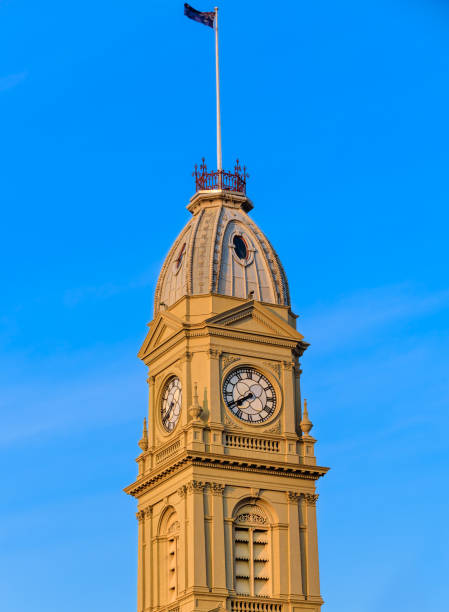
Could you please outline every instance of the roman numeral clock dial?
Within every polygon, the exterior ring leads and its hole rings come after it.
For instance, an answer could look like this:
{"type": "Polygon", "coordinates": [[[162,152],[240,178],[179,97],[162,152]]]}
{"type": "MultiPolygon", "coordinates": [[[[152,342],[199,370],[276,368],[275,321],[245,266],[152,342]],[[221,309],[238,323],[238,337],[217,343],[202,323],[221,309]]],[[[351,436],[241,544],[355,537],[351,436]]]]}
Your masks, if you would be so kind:
{"type": "Polygon", "coordinates": [[[165,430],[169,432],[173,431],[179,419],[182,402],[182,389],[180,380],[176,377],[173,377],[166,382],[162,395],[161,408],[161,421],[165,430]]]}
{"type": "Polygon", "coordinates": [[[263,423],[272,417],[276,408],[276,394],[273,386],[265,376],[252,367],[241,367],[235,369],[226,376],[223,385],[223,396],[225,404],[232,414],[244,422],[256,424],[263,423]]]}

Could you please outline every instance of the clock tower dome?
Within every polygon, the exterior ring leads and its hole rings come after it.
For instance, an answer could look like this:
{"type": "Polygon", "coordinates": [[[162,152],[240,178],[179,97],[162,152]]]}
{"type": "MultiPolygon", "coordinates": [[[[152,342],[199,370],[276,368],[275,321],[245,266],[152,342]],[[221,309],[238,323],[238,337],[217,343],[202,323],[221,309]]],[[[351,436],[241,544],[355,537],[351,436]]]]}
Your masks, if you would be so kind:
{"type": "Polygon", "coordinates": [[[154,316],[139,356],[148,367],[149,408],[140,442],[137,480],[124,490],[138,501],[138,612],[208,612],[220,609],[236,612],[319,612],[322,604],[319,582],[315,483],[328,469],[317,465],[306,403],[302,409],[299,359],[308,345],[296,328],[296,316],[291,312],[288,282],[281,263],[271,243],[248,215],[253,206],[246,194],[246,175],[237,164],[234,172],[207,172],[204,163],[196,174],[196,192],[187,206],[192,216],[171,247],[161,270],[155,293],[154,316]]]}

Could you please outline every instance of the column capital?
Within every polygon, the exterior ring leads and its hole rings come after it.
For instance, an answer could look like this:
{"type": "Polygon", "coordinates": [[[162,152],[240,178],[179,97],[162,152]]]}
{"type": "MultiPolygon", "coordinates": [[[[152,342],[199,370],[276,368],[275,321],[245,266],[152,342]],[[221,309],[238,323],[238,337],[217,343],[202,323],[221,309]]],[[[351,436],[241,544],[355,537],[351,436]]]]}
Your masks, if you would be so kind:
{"type": "Polygon", "coordinates": [[[183,367],[184,363],[188,362],[192,359],[193,355],[193,354],[187,351],[186,353],[179,358],[179,363],[181,367],[182,365],[183,367]]]}
{"type": "Polygon", "coordinates": [[[209,348],[206,352],[208,358],[211,359],[219,359],[221,353],[219,350],[211,348],[209,348]]]}
{"type": "Polygon", "coordinates": [[[287,371],[291,371],[295,366],[295,362],[293,361],[286,361],[286,360],[282,362],[283,369],[287,371]]]}
{"type": "Polygon", "coordinates": [[[287,500],[290,502],[297,502],[300,500],[301,494],[301,493],[293,491],[288,491],[286,492],[287,500]]]}
{"type": "Polygon", "coordinates": [[[136,513],[136,518],[139,522],[139,523],[143,521],[145,517],[145,511],[143,510],[141,510],[136,513]]]}
{"type": "Polygon", "coordinates": [[[197,492],[201,492],[203,491],[205,487],[205,483],[201,481],[193,480],[189,482],[188,482],[186,486],[187,488],[187,492],[190,493],[197,492]]]}
{"type": "Polygon", "coordinates": [[[312,506],[316,505],[319,495],[317,494],[304,493],[303,495],[304,499],[308,505],[312,505],[312,506]]]}
{"type": "Polygon", "coordinates": [[[226,486],[219,483],[209,483],[209,486],[211,491],[213,495],[222,496],[224,492],[226,486]]]}
{"type": "Polygon", "coordinates": [[[180,487],[177,492],[178,492],[178,494],[181,498],[185,498],[187,493],[187,487],[188,486],[184,485],[180,487]]]}
{"type": "Polygon", "coordinates": [[[221,364],[223,369],[225,369],[230,365],[236,361],[240,361],[241,357],[237,355],[227,353],[223,353],[222,355],[221,364]]]}

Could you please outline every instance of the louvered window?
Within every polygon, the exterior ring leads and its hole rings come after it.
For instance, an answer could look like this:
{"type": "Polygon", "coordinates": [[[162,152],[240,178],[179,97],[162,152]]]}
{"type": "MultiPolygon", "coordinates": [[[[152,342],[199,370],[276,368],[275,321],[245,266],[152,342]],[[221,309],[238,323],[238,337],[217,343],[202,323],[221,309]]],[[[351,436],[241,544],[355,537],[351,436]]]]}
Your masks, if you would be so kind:
{"type": "Polygon", "coordinates": [[[167,569],[168,573],[167,577],[168,597],[168,602],[172,602],[177,598],[178,584],[178,577],[177,573],[178,567],[178,545],[179,523],[176,519],[176,514],[173,514],[169,522],[167,532],[167,569]]]}
{"type": "Polygon", "coordinates": [[[247,505],[239,511],[234,523],[234,551],[235,589],[237,594],[251,596],[269,596],[271,592],[270,567],[270,536],[266,516],[258,506],[247,505]]]}
{"type": "Polygon", "coordinates": [[[177,596],[177,577],[176,573],[177,567],[177,541],[175,537],[168,539],[168,587],[169,593],[168,595],[169,601],[174,601],[177,596]]]}

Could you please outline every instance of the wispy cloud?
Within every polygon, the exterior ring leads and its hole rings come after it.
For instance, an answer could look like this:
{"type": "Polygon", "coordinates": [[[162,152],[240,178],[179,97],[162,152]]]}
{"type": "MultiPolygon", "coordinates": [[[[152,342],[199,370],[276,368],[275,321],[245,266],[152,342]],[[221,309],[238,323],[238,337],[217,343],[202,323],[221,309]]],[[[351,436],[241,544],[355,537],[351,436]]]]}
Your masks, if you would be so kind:
{"type": "Polygon", "coordinates": [[[28,75],[27,71],[15,74],[4,77],[0,77],[0,92],[9,90],[15,87],[23,81],[28,75]]]}
{"type": "Polygon", "coordinates": [[[2,427],[0,431],[0,449],[37,436],[47,435],[51,436],[63,431],[95,428],[102,423],[124,422],[136,415],[144,414],[146,404],[144,367],[138,363],[137,358],[131,358],[135,353],[134,347],[124,345],[112,346],[55,354],[44,357],[36,364],[33,358],[26,355],[15,355],[16,368],[9,366],[6,361],[0,361],[0,368],[9,372],[10,382],[2,384],[2,392],[0,400],[0,412],[2,416],[2,427]],[[23,372],[29,372],[27,384],[23,384],[23,372]]]}
{"type": "Polygon", "coordinates": [[[103,300],[125,292],[146,287],[155,287],[156,283],[162,263],[158,262],[150,267],[146,272],[125,283],[106,283],[96,286],[95,285],[72,288],[65,290],[63,298],[64,304],[69,307],[73,307],[84,301],[92,301],[103,300]]]}
{"type": "Polygon", "coordinates": [[[311,314],[305,313],[301,320],[301,331],[320,353],[331,351],[338,346],[347,345],[374,332],[390,326],[422,317],[449,308],[449,290],[426,294],[406,285],[395,286],[372,289],[355,294],[344,296],[334,304],[310,308],[311,314]]]}

